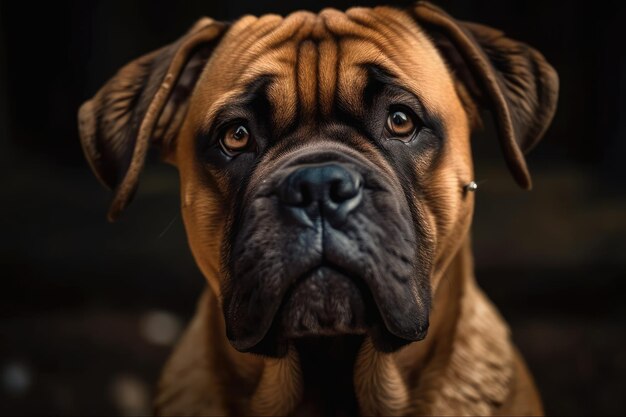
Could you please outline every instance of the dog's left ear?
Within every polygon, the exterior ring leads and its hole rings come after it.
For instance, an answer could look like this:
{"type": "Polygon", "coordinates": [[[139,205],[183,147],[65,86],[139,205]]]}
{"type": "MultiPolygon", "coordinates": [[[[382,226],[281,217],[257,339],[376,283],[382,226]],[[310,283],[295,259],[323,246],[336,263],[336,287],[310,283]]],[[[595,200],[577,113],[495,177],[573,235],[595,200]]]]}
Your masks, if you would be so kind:
{"type": "Polygon", "coordinates": [[[99,90],[95,96],[81,106],[78,117],[80,138],[84,153],[94,173],[103,184],[115,192],[108,213],[108,220],[114,221],[131,199],[137,187],[139,175],[142,170],[149,146],[160,148],[164,159],[172,161],[173,144],[186,112],[189,98],[202,71],[219,37],[225,32],[226,24],[203,17],[188,32],[172,44],[136,59],[125,66],[99,90]]]}
{"type": "Polygon", "coordinates": [[[558,77],[556,72],[540,53],[526,44],[507,38],[501,31],[474,23],[458,21],[439,8],[427,2],[418,2],[411,10],[413,16],[424,30],[429,34],[457,77],[478,103],[490,109],[494,115],[501,145],[507,164],[518,184],[525,189],[530,189],[533,185],[523,156],[541,139],[555,113],[558,95],[558,77]]]}

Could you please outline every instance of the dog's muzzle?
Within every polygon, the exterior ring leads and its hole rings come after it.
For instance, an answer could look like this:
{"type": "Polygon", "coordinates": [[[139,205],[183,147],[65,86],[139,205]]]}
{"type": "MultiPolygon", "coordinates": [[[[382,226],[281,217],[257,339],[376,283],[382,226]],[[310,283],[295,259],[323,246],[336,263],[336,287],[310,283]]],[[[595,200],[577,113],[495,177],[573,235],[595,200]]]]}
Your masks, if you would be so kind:
{"type": "Polygon", "coordinates": [[[233,219],[228,280],[224,290],[224,309],[228,338],[238,350],[279,356],[283,353],[289,340],[301,337],[348,334],[369,334],[381,350],[392,350],[404,344],[424,337],[428,324],[428,303],[421,300],[423,289],[419,286],[424,274],[417,266],[416,236],[411,214],[404,194],[372,164],[347,156],[320,154],[317,159],[309,154],[306,159],[296,158],[280,166],[258,184],[251,184],[247,199],[241,201],[240,217],[233,219]]]}

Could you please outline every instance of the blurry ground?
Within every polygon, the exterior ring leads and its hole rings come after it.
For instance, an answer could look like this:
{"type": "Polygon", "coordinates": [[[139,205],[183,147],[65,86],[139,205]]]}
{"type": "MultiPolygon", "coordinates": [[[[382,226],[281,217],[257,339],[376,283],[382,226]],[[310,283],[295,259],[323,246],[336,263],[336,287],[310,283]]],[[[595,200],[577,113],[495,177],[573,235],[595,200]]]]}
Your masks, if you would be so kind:
{"type": "MultiPolygon", "coordinates": [[[[150,394],[180,326],[190,318],[203,281],[190,256],[178,212],[176,172],[171,168],[151,166],[145,176],[139,196],[120,222],[112,225],[103,220],[108,196],[85,169],[64,169],[34,160],[21,166],[15,177],[3,177],[0,183],[5,194],[2,230],[7,238],[0,243],[0,261],[4,278],[0,301],[3,318],[0,322],[0,414],[133,414],[150,413],[150,394]]],[[[626,337],[623,326],[626,313],[622,299],[626,289],[626,199],[599,198],[590,173],[535,168],[535,191],[529,194],[516,189],[504,170],[479,168],[476,176],[480,183],[474,232],[478,280],[512,325],[514,337],[535,375],[549,414],[618,414],[625,408],[626,337]]]]}

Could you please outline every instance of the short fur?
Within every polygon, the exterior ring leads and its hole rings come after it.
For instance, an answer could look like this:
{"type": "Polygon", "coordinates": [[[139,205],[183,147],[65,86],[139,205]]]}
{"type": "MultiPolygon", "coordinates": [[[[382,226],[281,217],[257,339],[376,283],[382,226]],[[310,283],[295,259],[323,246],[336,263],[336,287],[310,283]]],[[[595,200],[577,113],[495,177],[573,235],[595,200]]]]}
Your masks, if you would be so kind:
{"type": "Polygon", "coordinates": [[[163,371],[156,399],[158,415],[355,415],[540,415],[543,408],[531,377],[513,345],[506,324],[475,283],[469,233],[474,200],[463,186],[474,178],[469,138],[481,106],[493,111],[503,153],[515,179],[525,189],[532,185],[523,155],[539,141],[556,111],[558,76],[539,52],[486,26],[457,21],[433,5],[421,1],[408,10],[354,8],[347,11],[296,12],[288,16],[243,17],[231,25],[203,18],[180,40],[128,64],[79,110],[82,149],[99,179],[115,192],[108,218],[116,219],[133,196],[149,146],[160,147],[164,159],[180,170],[182,212],[192,252],[208,284],[194,317],[163,371]],[[339,223],[313,217],[307,228],[290,221],[277,191],[297,169],[331,161],[363,181],[363,197],[358,207],[339,223]],[[383,137],[386,114],[398,103],[415,110],[420,127],[409,143],[383,137]],[[224,125],[243,119],[256,136],[255,148],[234,157],[220,150],[219,140],[224,125]]]}

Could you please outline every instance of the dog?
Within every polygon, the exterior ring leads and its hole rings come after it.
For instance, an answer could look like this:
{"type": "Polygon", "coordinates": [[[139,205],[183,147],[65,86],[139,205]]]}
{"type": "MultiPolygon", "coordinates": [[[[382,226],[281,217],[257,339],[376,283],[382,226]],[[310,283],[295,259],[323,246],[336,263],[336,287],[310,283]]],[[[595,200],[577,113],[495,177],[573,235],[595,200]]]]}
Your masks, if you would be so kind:
{"type": "Polygon", "coordinates": [[[538,51],[489,27],[457,20],[434,5],[421,1],[406,9],[387,7],[298,12],[288,15],[245,16],[230,24],[203,18],[175,42],[127,64],[78,110],[82,148],[97,178],[114,192],[107,218],[115,221],[133,197],[148,150],[157,148],[163,160],[177,167],[180,175],[181,208],[190,248],[208,284],[194,317],[165,366],[155,398],[157,415],[541,415],[543,409],[534,382],[511,340],[507,325],[475,282],[469,231],[475,203],[470,133],[480,125],[480,111],[491,110],[504,157],[516,182],[525,190],[532,187],[524,156],[542,137],[556,110],[559,76],[538,51]]]}

